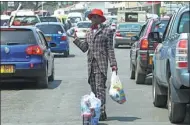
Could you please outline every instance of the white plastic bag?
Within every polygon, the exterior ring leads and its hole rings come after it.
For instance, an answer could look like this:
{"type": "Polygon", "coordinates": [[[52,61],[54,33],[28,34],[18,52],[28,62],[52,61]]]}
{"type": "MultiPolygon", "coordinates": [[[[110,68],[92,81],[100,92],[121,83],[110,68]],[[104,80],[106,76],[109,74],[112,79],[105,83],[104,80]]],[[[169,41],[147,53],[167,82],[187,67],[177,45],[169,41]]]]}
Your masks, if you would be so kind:
{"type": "Polygon", "coordinates": [[[122,104],[126,102],[126,99],[122,84],[120,80],[118,75],[117,75],[115,71],[113,71],[112,74],[111,79],[111,83],[109,91],[109,94],[112,99],[113,100],[120,104],[122,104]]]}
{"type": "Polygon", "coordinates": [[[100,114],[101,104],[101,100],[95,97],[95,95],[92,91],[90,94],[91,95],[84,95],[81,100],[81,113],[82,117],[84,115],[93,115],[92,113],[92,109],[94,110],[95,114],[95,115],[94,119],[98,119],[99,121],[100,114]]]}

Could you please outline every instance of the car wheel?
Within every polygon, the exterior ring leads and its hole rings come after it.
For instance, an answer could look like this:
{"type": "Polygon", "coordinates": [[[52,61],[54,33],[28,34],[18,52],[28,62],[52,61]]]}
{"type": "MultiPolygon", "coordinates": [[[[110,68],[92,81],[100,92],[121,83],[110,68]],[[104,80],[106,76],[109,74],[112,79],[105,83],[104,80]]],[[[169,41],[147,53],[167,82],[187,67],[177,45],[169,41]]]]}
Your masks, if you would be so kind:
{"type": "Polygon", "coordinates": [[[64,52],[64,57],[68,57],[69,55],[69,50],[68,50],[64,52]]]}
{"type": "Polygon", "coordinates": [[[38,78],[37,85],[39,88],[47,88],[48,86],[48,78],[47,67],[46,67],[44,75],[42,77],[38,78]]]}
{"type": "Polygon", "coordinates": [[[165,107],[167,104],[167,95],[159,95],[158,93],[159,89],[161,92],[161,89],[163,89],[158,83],[155,77],[155,75],[153,72],[152,85],[152,89],[153,99],[153,103],[155,107],[165,107]]]}
{"type": "Polygon", "coordinates": [[[55,81],[54,80],[55,72],[54,65],[54,61],[53,63],[51,76],[49,76],[48,80],[51,82],[55,81]]]}
{"type": "Polygon", "coordinates": [[[145,83],[145,79],[146,75],[144,74],[139,73],[139,64],[138,62],[136,66],[137,66],[135,73],[136,84],[144,84],[145,83]]]}
{"type": "Polygon", "coordinates": [[[172,83],[171,76],[169,80],[168,95],[168,108],[169,118],[171,123],[181,123],[185,120],[186,114],[186,104],[180,103],[172,102],[171,98],[172,96],[172,94],[170,86],[172,83]]]}
{"type": "Polygon", "coordinates": [[[131,69],[130,67],[131,73],[130,79],[135,79],[135,69],[132,67],[134,67],[131,61],[130,60],[131,69]]]}
{"type": "Polygon", "coordinates": [[[118,48],[119,45],[118,44],[114,44],[114,48],[118,48]]]}

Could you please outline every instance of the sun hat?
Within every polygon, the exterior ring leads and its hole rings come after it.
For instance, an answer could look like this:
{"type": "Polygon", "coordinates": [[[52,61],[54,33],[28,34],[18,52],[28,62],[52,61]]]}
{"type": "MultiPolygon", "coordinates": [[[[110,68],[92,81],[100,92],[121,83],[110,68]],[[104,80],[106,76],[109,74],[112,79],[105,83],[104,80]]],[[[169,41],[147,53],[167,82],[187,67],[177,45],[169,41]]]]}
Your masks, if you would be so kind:
{"type": "Polygon", "coordinates": [[[103,14],[103,11],[100,9],[93,9],[89,15],[88,16],[89,19],[91,19],[93,15],[97,15],[101,17],[102,18],[102,22],[105,22],[106,20],[106,19],[103,14]]]}

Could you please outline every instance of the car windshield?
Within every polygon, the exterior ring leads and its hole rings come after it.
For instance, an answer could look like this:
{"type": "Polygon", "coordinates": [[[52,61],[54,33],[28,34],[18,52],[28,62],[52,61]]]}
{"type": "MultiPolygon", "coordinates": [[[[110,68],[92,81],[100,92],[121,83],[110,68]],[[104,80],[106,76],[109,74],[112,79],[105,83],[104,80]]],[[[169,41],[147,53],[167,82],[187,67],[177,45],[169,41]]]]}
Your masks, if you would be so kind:
{"type": "Polygon", "coordinates": [[[80,28],[90,28],[91,26],[91,22],[81,22],[77,24],[77,27],[80,28]]]}
{"type": "Polygon", "coordinates": [[[131,24],[119,24],[118,29],[119,30],[132,31],[140,31],[141,27],[141,25],[139,24],[135,24],[129,23],[131,24]]]}
{"type": "Polygon", "coordinates": [[[64,32],[63,28],[59,25],[47,24],[49,25],[37,25],[36,27],[40,29],[44,34],[59,34],[59,32],[64,33],[64,32]]]}
{"type": "Polygon", "coordinates": [[[55,18],[57,17],[40,17],[41,22],[57,22],[59,21],[55,18]]]}
{"type": "Polygon", "coordinates": [[[35,43],[36,40],[35,39],[34,35],[32,31],[28,31],[24,30],[20,31],[19,30],[17,31],[1,31],[1,39],[0,43],[1,45],[5,45],[10,43],[23,44],[31,44],[35,43]]]}
{"type": "Polygon", "coordinates": [[[81,19],[80,17],[69,17],[69,18],[71,22],[72,23],[76,23],[82,20],[81,19]]]}
{"type": "Polygon", "coordinates": [[[16,16],[14,19],[14,21],[18,21],[22,24],[20,25],[36,25],[34,24],[39,23],[39,21],[37,17],[35,16],[16,16]]]}

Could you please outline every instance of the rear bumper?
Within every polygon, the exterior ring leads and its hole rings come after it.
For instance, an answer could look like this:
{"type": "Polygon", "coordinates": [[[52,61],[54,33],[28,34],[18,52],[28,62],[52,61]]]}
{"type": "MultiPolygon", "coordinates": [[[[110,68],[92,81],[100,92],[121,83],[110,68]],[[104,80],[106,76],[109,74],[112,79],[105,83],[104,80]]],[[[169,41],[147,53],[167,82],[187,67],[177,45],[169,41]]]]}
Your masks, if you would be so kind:
{"type": "Polygon", "coordinates": [[[28,79],[32,78],[31,79],[43,76],[45,72],[44,73],[45,69],[46,64],[45,66],[44,64],[46,63],[37,63],[23,62],[17,63],[19,62],[13,63],[12,64],[7,62],[8,63],[1,62],[1,65],[7,65],[5,64],[14,65],[15,72],[13,73],[0,73],[0,79],[26,79],[24,78],[28,79]],[[31,69],[31,65],[32,63],[33,67],[31,69]]]}
{"type": "Polygon", "coordinates": [[[9,74],[0,74],[1,81],[2,80],[7,80],[22,79],[29,79],[33,81],[37,80],[34,78],[38,78],[44,75],[45,71],[45,68],[41,68],[43,69],[16,69],[15,73],[9,74]]]}
{"type": "Polygon", "coordinates": [[[120,37],[122,38],[117,37],[113,40],[115,40],[115,44],[124,45],[128,45],[133,43],[130,38],[126,38],[120,37]]]}
{"type": "Polygon", "coordinates": [[[51,50],[52,52],[61,53],[69,50],[69,43],[66,41],[62,41],[64,42],[60,42],[60,44],[58,44],[54,42],[51,42],[57,45],[55,46],[57,47],[51,47],[51,50]]]}
{"type": "Polygon", "coordinates": [[[153,54],[149,54],[148,56],[147,51],[142,52],[144,51],[141,52],[139,54],[139,60],[140,72],[143,74],[147,74],[152,73],[153,59],[153,54]]]}
{"type": "Polygon", "coordinates": [[[179,88],[183,86],[186,87],[190,88],[190,83],[189,82],[190,78],[189,80],[190,75],[190,74],[189,74],[187,69],[176,69],[176,85],[177,83],[176,87],[179,88]]]}

